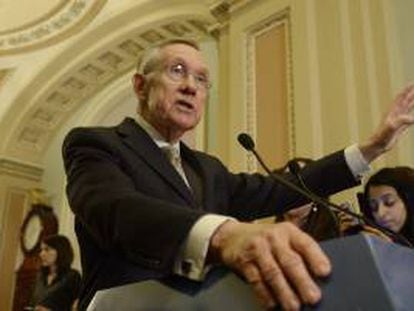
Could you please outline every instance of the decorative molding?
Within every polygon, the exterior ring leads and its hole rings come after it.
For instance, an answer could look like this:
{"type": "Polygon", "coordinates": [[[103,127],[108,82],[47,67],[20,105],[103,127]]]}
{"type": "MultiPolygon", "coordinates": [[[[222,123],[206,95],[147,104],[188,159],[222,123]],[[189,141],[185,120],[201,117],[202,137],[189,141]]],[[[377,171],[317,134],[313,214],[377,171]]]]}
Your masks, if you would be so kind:
{"type": "Polygon", "coordinates": [[[218,1],[211,5],[210,7],[210,11],[212,15],[216,18],[219,23],[225,23],[227,22],[229,18],[229,14],[231,5],[230,1],[226,0],[228,1],[218,1]]]}
{"type": "Polygon", "coordinates": [[[182,17],[161,22],[153,27],[140,30],[113,43],[98,53],[84,60],[62,75],[61,79],[41,94],[31,97],[36,98],[34,102],[30,104],[31,108],[26,115],[21,124],[14,132],[8,147],[19,154],[30,152],[39,153],[47,144],[57,129],[70,114],[70,112],[75,110],[90,97],[99,92],[112,82],[134,69],[142,51],[149,46],[161,41],[179,36],[201,39],[209,36],[208,29],[210,23],[203,19],[191,16],[186,18],[182,17]]]}
{"type": "Polygon", "coordinates": [[[287,54],[286,52],[287,58],[286,63],[287,67],[286,69],[288,77],[287,80],[287,101],[289,111],[288,115],[288,119],[290,139],[290,145],[289,156],[292,157],[296,156],[297,149],[296,132],[296,126],[295,128],[296,121],[295,104],[295,100],[294,93],[295,95],[294,82],[294,70],[293,55],[292,24],[291,20],[290,7],[287,7],[285,14],[287,34],[287,54]]]}
{"type": "Polygon", "coordinates": [[[7,159],[3,158],[4,159],[0,159],[0,175],[6,175],[16,177],[33,181],[40,181],[44,170],[40,167],[32,164],[25,163],[11,159],[7,159]]]}
{"type": "Polygon", "coordinates": [[[53,44],[63,40],[77,32],[83,26],[91,22],[108,0],[71,0],[69,1],[63,1],[55,8],[45,16],[36,21],[18,28],[8,31],[0,32],[0,55],[6,55],[29,51],[34,49],[39,48],[53,44]]]}
{"type": "Polygon", "coordinates": [[[216,1],[211,4],[210,5],[210,13],[214,16],[217,21],[218,22],[214,24],[209,28],[209,32],[214,36],[219,38],[219,34],[222,29],[227,27],[230,17],[230,12],[231,0],[219,0],[221,1],[216,1]]]}
{"type": "Polygon", "coordinates": [[[252,0],[212,0],[209,5],[211,14],[218,19],[219,22],[228,20],[229,13],[233,13],[243,8],[247,5],[256,2],[252,0]]]}
{"type": "Polygon", "coordinates": [[[210,12],[215,18],[218,21],[210,27],[209,31],[213,36],[218,37],[221,30],[228,26],[231,15],[240,9],[253,1],[251,0],[211,0],[209,6],[210,12]]]}
{"type": "MultiPolygon", "coordinates": [[[[246,53],[247,51],[246,60],[246,97],[245,95],[246,101],[245,105],[246,107],[246,118],[245,122],[246,126],[246,130],[255,140],[256,138],[256,95],[256,89],[255,72],[256,74],[255,61],[256,57],[255,52],[255,38],[258,34],[258,32],[262,32],[261,29],[256,29],[247,33],[245,38],[246,42],[246,53]]],[[[257,162],[252,154],[248,153],[247,155],[246,162],[247,169],[249,172],[253,172],[257,171],[257,162]]]]}
{"type": "Polygon", "coordinates": [[[231,2],[230,13],[234,13],[250,4],[256,2],[252,0],[230,0],[231,2]]]}
{"type": "MultiPolygon", "coordinates": [[[[288,119],[289,129],[289,152],[290,156],[294,155],[296,151],[295,121],[293,79],[293,66],[292,45],[291,32],[290,7],[280,11],[268,18],[256,24],[246,32],[245,40],[247,53],[246,58],[246,106],[246,131],[256,140],[256,124],[257,120],[256,105],[256,82],[254,78],[256,70],[255,65],[255,41],[257,37],[272,28],[284,24],[286,31],[287,48],[286,55],[286,69],[288,89],[287,90],[288,119]]],[[[257,162],[252,154],[248,154],[246,161],[247,171],[252,172],[257,171],[257,162]]]]}

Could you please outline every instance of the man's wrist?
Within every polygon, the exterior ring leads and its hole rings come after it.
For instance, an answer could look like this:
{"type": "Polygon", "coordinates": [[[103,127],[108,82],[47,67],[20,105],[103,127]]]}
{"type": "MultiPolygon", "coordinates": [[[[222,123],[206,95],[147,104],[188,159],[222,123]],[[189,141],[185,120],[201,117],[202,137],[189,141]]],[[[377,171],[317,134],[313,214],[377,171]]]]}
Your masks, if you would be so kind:
{"type": "Polygon", "coordinates": [[[369,163],[373,161],[378,157],[387,151],[384,146],[379,145],[372,142],[368,142],[364,144],[359,144],[358,146],[365,160],[369,163]]]}
{"type": "Polygon", "coordinates": [[[234,219],[229,219],[219,226],[212,236],[210,241],[210,245],[207,257],[207,261],[212,264],[222,263],[221,256],[223,246],[226,242],[228,238],[234,231],[235,227],[240,223],[234,219]]]}
{"type": "Polygon", "coordinates": [[[370,163],[378,157],[386,152],[391,149],[392,143],[392,142],[381,137],[385,135],[383,131],[379,133],[378,131],[368,138],[368,139],[365,143],[361,143],[358,147],[360,148],[361,152],[368,163],[370,163]]]}

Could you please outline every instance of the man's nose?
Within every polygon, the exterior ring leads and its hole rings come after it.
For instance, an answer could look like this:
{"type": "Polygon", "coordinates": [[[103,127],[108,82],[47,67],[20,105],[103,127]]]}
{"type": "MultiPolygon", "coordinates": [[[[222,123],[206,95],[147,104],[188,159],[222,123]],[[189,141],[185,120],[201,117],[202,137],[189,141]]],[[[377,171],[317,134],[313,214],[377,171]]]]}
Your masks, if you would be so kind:
{"type": "Polygon", "coordinates": [[[195,78],[192,74],[188,74],[183,80],[181,91],[185,93],[185,94],[194,95],[196,94],[198,87],[195,78]]]}

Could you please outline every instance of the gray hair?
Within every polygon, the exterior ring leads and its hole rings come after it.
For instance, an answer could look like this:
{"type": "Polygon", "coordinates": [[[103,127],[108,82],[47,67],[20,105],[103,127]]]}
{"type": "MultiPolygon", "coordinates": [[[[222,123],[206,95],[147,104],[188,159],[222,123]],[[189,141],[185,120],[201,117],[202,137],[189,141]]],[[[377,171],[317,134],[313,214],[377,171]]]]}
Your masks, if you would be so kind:
{"type": "Polygon", "coordinates": [[[174,39],[169,39],[156,44],[147,49],[139,59],[136,66],[137,72],[144,75],[149,73],[155,69],[160,63],[161,59],[161,50],[165,47],[171,45],[178,44],[182,44],[190,46],[199,51],[200,51],[199,45],[195,40],[188,38],[172,38],[174,39]]]}

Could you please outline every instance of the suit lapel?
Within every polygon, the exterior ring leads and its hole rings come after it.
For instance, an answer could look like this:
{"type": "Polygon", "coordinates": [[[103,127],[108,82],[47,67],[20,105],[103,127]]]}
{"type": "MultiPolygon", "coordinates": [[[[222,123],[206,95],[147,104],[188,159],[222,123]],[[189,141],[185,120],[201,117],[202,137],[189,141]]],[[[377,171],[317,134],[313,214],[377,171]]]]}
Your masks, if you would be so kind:
{"type": "Polygon", "coordinates": [[[151,138],[133,119],[127,118],[116,128],[117,133],[118,133],[123,141],[145,162],[185,199],[192,207],[196,207],[196,203],[191,193],[191,191],[186,185],[184,181],[165,156],[160,149],[151,138]]]}
{"type": "Polygon", "coordinates": [[[209,166],[208,161],[204,161],[192,150],[183,144],[180,145],[185,147],[182,149],[183,155],[195,171],[200,177],[202,190],[202,209],[206,211],[217,212],[215,209],[214,197],[216,197],[218,193],[214,193],[215,181],[215,170],[212,170],[212,166],[209,166]]]}
{"type": "Polygon", "coordinates": [[[183,143],[181,143],[181,153],[183,162],[188,169],[189,170],[187,176],[189,180],[192,187],[193,195],[198,204],[199,209],[205,207],[205,202],[206,196],[204,195],[205,187],[204,181],[206,180],[205,172],[207,172],[203,168],[201,163],[197,157],[196,153],[188,147],[183,143]]]}

